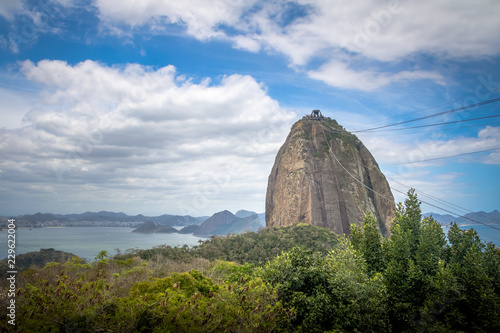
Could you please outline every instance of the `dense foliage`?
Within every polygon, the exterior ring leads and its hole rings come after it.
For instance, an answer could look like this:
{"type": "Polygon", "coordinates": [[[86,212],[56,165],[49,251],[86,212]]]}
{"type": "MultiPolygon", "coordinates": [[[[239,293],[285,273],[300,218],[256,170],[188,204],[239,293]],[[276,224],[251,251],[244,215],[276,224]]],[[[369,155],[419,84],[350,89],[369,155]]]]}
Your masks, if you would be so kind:
{"type": "Polygon", "coordinates": [[[500,332],[500,251],[492,244],[483,244],[474,229],[462,230],[455,224],[451,225],[448,234],[448,242],[440,225],[431,217],[422,220],[420,205],[414,191],[410,190],[404,205],[399,204],[391,230],[392,236],[387,240],[382,241],[375,231],[375,220],[370,216],[365,217],[364,230],[353,226],[351,241],[354,247],[363,257],[367,264],[369,274],[382,274],[387,293],[386,300],[389,318],[393,331],[438,332],[500,332]]]}
{"type": "MultiPolygon", "coordinates": [[[[335,332],[500,332],[500,251],[491,244],[483,244],[474,230],[463,231],[456,225],[450,225],[447,239],[439,224],[431,218],[422,219],[418,199],[411,190],[407,200],[398,207],[389,239],[383,239],[377,229],[377,221],[369,214],[361,226],[351,226],[351,238],[335,236],[329,230],[305,225],[276,229],[272,228],[253,233],[227,237],[214,237],[194,249],[164,247],[127,253],[110,258],[102,251],[92,264],[74,258],[63,263],[49,263],[43,268],[31,268],[18,277],[16,328],[0,321],[0,330],[26,332],[335,332]]],[[[0,312],[7,307],[2,302],[0,312]]]]}
{"type": "Polygon", "coordinates": [[[294,314],[293,310],[284,308],[278,298],[274,288],[259,278],[249,278],[236,282],[226,282],[220,279],[215,279],[225,272],[234,272],[235,264],[216,262],[211,265],[211,269],[204,274],[195,269],[180,273],[170,273],[164,277],[159,265],[136,258],[130,258],[125,260],[109,259],[103,250],[93,263],[87,264],[76,258],[63,264],[53,262],[42,269],[30,269],[22,274],[19,289],[16,327],[10,325],[5,321],[0,324],[6,331],[37,332],[199,332],[263,332],[280,331],[282,326],[286,326],[294,314]]]}
{"type": "Polygon", "coordinates": [[[198,247],[190,248],[186,246],[182,247],[178,247],[162,246],[147,250],[133,251],[123,257],[139,256],[143,259],[151,259],[160,256],[177,261],[188,262],[194,258],[204,258],[210,260],[220,260],[233,261],[242,264],[246,263],[255,264],[262,264],[275,258],[279,253],[288,251],[297,246],[301,246],[305,249],[325,254],[337,244],[339,237],[330,230],[305,224],[300,224],[292,227],[276,228],[268,228],[261,230],[257,233],[251,232],[223,237],[213,236],[198,247]]]}
{"type": "Polygon", "coordinates": [[[384,302],[386,291],[380,275],[370,277],[365,273],[366,269],[363,259],[358,256],[348,240],[345,239],[325,256],[298,248],[281,255],[256,272],[265,281],[277,287],[280,298],[286,307],[296,309],[297,315],[292,320],[293,327],[305,332],[320,332],[328,330],[345,330],[350,332],[387,331],[389,325],[386,308],[384,302]]]}
{"type": "MultiPolygon", "coordinates": [[[[65,262],[71,258],[76,257],[74,254],[49,248],[50,249],[42,249],[39,251],[16,255],[16,269],[19,271],[24,271],[32,267],[44,267],[47,263],[52,262],[65,262]]],[[[9,271],[8,262],[8,257],[0,261],[0,279],[5,280],[7,277],[7,271],[9,271]]]]}

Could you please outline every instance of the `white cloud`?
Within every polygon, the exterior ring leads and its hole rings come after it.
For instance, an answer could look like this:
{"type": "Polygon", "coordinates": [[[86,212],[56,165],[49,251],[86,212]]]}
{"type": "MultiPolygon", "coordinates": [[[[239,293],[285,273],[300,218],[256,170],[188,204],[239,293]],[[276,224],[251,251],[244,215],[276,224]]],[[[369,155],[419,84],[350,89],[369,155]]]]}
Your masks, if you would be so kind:
{"type": "Polygon", "coordinates": [[[489,138],[491,137],[500,138],[500,127],[499,127],[488,126],[480,131],[479,130],[478,137],[481,138],[489,138]]]}
{"type": "Polygon", "coordinates": [[[223,209],[257,209],[262,212],[267,179],[276,152],[284,140],[295,117],[293,113],[284,110],[268,96],[264,88],[250,76],[234,75],[223,77],[220,82],[212,83],[207,80],[197,83],[178,74],[172,65],[156,69],[134,64],[117,67],[109,67],[89,60],[73,66],[61,61],[44,60],[35,64],[29,61],[24,62],[21,69],[28,80],[44,85],[36,109],[32,109],[25,117],[28,126],[4,131],[0,136],[0,150],[4,158],[0,163],[1,176],[7,186],[22,188],[34,185],[54,189],[48,196],[56,198],[55,193],[71,184],[81,188],[92,185],[92,192],[78,191],[70,195],[73,200],[86,202],[90,193],[104,193],[103,206],[107,201],[105,196],[114,193],[110,201],[119,200],[137,205],[132,212],[181,213],[196,215],[210,214],[223,209]],[[262,194],[257,198],[253,198],[254,192],[262,194]],[[156,199],[151,198],[153,192],[156,199]]]}
{"type": "Polygon", "coordinates": [[[22,1],[1,1],[0,4],[0,15],[10,21],[14,19],[15,14],[18,13],[22,10],[23,6],[23,5],[22,1]]]}
{"type": "Polygon", "coordinates": [[[8,129],[17,128],[21,127],[23,123],[23,118],[25,114],[29,111],[32,105],[26,95],[21,94],[20,95],[18,91],[14,92],[6,89],[0,89],[0,100],[2,100],[2,104],[0,107],[0,128],[8,129]]]}
{"type": "Polygon", "coordinates": [[[242,0],[234,1],[217,0],[208,2],[203,0],[179,1],[159,0],[161,1],[144,1],[122,0],[118,1],[100,0],[95,0],[94,3],[99,8],[101,19],[106,22],[115,22],[132,26],[150,25],[156,27],[162,23],[174,23],[186,26],[187,33],[192,35],[197,38],[202,40],[215,37],[222,37],[224,34],[217,29],[218,24],[226,24],[230,26],[236,25],[239,18],[242,14],[243,10],[247,8],[246,2],[242,0]]]}
{"type": "Polygon", "coordinates": [[[372,1],[370,5],[370,14],[365,16],[364,20],[356,22],[358,28],[355,37],[365,36],[368,42],[356,42],[355,38],[348,45],[349,50],[357,52],[356,48],[365,56],[383,61],[399,60],[408,55],[418,53],[436,54],[451,57],[478,57],[498,54],[500,47],[493,42],[500,23],[494,19],[500,12],[500,6],[498,2],[493,0],[484,0],[476,2],[447,0],[437,2],[428,0],[418,2],[398,0],[389,2],[372,1]],[[400,4],[396,10],[391,10],[391,4],[400,4]]]}
{"type": "Polygon", "coordinates": [[[176,23],[186,27],[186,32],[198,39],[219,38],[231,40],[235,48],[256,52],[262,49],[281,53],[288,57],[292,67],[309,67],[314,59],[322,59],[326,62],[322,68],[308,71],[310,75],[336,87],[366,90],[378,89],[395,80],[431,79],[441,83],[442,79],[439,74],[423,70],[407,70],[389,75],[382,70],[375,68],[368,70],[351,67],[338,58],[339,54],[356,54],[360,60],[378,61],[383,68],[383,63],[406,60],[422,54],[449,58],[476,58],[499,55],[500,45],[497,41],[500,28],[500,3],[496,0],[461,1],[451,0],[436,1],[430,0],[415,1],[399,0],[364,0],[347,2],[342,0],[304,0],[296,2],[280,1],[228,1],[220,0],[213,2],[195,0],[178,2],[149,0],[141,1],[94,0],[105,26],[116,28],[117,23],[123,26],[144,26],[155,27],[167,23],[176,23]],[[374,81],[362,83],[358,81],[367,78],[374,81]],[[338,75],[332,78],[328,74],[332,71],[338,75]]]}
{"type": "Polygon", "coordinates": [[[403,71],[395,74],[375,71],[377,70],[355,70],[351,68],[345,63],[333,60],[322,66],[317,70],[308,71],[310,77],[324,82],[329,85],[335,87],[368,91],[373,91],[392,83],[426,79],[433,80],[441,84],[445,79],[439,73],[428,71],[403,71]]]}
{"type": "MultiPolygon", "coordinates": [[[[496,127],[488,126],[487,127],[479,132],[478,137],[487,140],[493,138],[497,139],[496,140],[496,147],[492,147],[495,148],[500,148],[500,127],[496,127]]],[[[488,164],[495,164],[500,165],[500,151],[498,150],[487,154],[488,155],[482,158],[482,162],[488,164]]]]}
{"type": "MultiPolygon", "coordinates": [[[[390,1],[354,1],[347,3],[344,1],[318,0],[300,2],[310,4],[314,9],[306,19],[298,20],[285,29],[280,29],[271,23],[269,17],[265,22],[274,28],[270,32],[280,31],[280,35],[286,40],[286,44],[276,44],[278,50],[288,54],[293,60],[295,53],[301,54],[306,51],[310,52],[297,58],[307,60],[319,53],[323,55],[333,49],[343,48],[362,55],[367,58],[382,61],[400,60],[412,54],[419,53],[437,54],[453,57],[494,55],[500,53],[500,47],[496,41],[500,23],[496,18],[500,13],[500,2],[493,0],[484,0],[476,2],[447,0],[438,2],[427,0],[417,2],[400,0],[390,1]],[[283,45],[302,45],[300,49],[288,48],[283,45]],[[366,40],[361,42],[360,36],[364,36],[366,40]]],[[[275,45],[273,33],[269,33],[266,40],[270,46],[275,45]]]]}
{"type": "Polygon", "coordinates": [[[244,36],[237,36],[232,38],[233,44],[235,48],[240,49],[246,50],[252,52],[258,52],[261,48],[260,43],[254,39],[244,36]]]}
{"type": "Polygon", "coordinates": [[[487,164],[493,164],[500,165],[500,152],[496,151],[491,153],[485,157],[483,158],[483,162],[487,164]]]}

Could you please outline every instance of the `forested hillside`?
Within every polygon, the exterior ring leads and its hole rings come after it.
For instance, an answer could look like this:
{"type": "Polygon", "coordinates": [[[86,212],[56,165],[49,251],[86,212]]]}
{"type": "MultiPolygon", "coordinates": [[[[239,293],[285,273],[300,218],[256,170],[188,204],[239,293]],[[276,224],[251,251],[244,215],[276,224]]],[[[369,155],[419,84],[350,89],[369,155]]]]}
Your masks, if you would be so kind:
{"type": "MultiPolygon", "coordinates": [[[[53,262],[64,262],[78,256],[67,252],[56,250],[53,247],[48,249],[40,249],[40,251],[16,255],[16,270],[19,272],[23,272],[31,267],[35,267],[42,268],[48,263],[53,262]]],[[[0,277],[2,281],[8,277],[8,271],[10,271],[8,263],[8,258],[0,260],[0,277]]]]}
{"type": "Polygon", "coordinates": [[[248,232],[241,234],[224,237],[214,236],[194,248],[164,246],[146,250],[133,250],[127,254],[117,256],[123,258],[130,258],[134,256],[138,256],[143,259],[149,260],[160,257],[181,262],[188,262],[196,258],[202,258],[210,260],[217,260],[233,261],[238,263],[261,264],[273,259],[281,252],[290,250],[297,246],[316,252],[320,252],[324,254],[338,243],[339,237],[329,229],[317,227],[305,224],[300,224],[292,227],[276,228],[267,228],[257,232],[248,232]]]}
{"type": "MultiPolygon", "coordinates": [[[[362,227],[352,226],[350,238],[337,236],[327,229],[307,225],[265,230],[226,237],[213,237],[194,249],[163,247],[120,254],[110,259],[104,251],[90,264],[74,258],[64,263],[49,263],[43,268],[32,268],[18,276],[16,327],[9,325],[6,320],[0,323],[4,331],[39,332],[326,332],[500,332],[500,251],[493,246],[483,244],[474,230],[464,231],[455,226],[451,226],[447,239],[438,223],[429,217],[422,220],[419,202],[412,190],[404,204],[399,204],[389,240],[381,238],[374,218],[368,214],[362,227]]],[[[4,312],[7,305],[3,296],[0,307],[4,312]]]]}

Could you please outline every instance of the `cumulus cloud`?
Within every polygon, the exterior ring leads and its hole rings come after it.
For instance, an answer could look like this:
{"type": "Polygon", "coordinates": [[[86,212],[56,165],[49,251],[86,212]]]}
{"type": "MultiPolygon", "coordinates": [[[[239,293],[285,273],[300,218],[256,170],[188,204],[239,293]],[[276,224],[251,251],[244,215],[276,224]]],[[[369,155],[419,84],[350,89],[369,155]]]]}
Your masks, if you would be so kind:
{"type": "Polygon", "coordinates": [[[180,2],[146,0],[140,1],[94,0],[102,21],[107,26],[155,27],[156,31],[161,24],[173,23],[185,26],[186,32],[198,39],[219,38],[231,40],[235,48],[256,52],[262,49],[281,53],[288,57],[291,66],[308,68],[310,76],[333,86],[365,90],[374,90],[398,79],[429,79],[442,82],[442,78],[436,73],[423,70],[414,71],[404,70],[390,74],[376,68],[369,70],[351,68],[339,58],[339,54],[357,54],[360,61],[373,60],[382,63],[406,60],[411,57],[423,54],[451,59],[460,58],[493,56],[500,54],[500,46],[497,42],[497,36],[500,29],[500,3],[495,0],[466,1],[446,0],[442,1],[368,0],[347,2],[342,0],[306,0],[294,2],[284,0],[272,1],[219,1],[211,2],[194,0],[180,2]],[[324,59],[323,67],[310,69],[314,59],[324,59]],[[371,83],[357,84],[353,82],[367,78],[374,79],[371,83]],[[329,77],[331,71],[341,76],[329,77]]]}
{"type": "MultiPolygon", "coordinates": [[[[0,175],[8,186],[19,188],[18,181],[29,186],[38,186],[53,194],[69,185],[77,185],[103,195],[112,195],[137,206],[133,212],[153,211],[157,213],[183,213],[195,215],[210,214],[219,210],[244,208],[264,210],[263,201],[269,171],[277,150],[285,138],[296,115],[281,108],[277,102],[268,96],[263,86],[251,77],[237,74],[223,77],[215,83],[205,79],[197,83],[180,75],[172,65],[157,69],[135,64],[111,67],[90,60],[73,65],[60,61],[43,60],[35,64],[30,61],[22,62],[21,70],[27,80],[43,85],[36,108],[25,114],[25,127],[2,131],[0,149],[4,158],[0,164],[0,175]],[[256,192],[262,195],[252,197],[256,192]]],[[[72,200],[89,200],[86,193],[71,193],[72,200]]]]}

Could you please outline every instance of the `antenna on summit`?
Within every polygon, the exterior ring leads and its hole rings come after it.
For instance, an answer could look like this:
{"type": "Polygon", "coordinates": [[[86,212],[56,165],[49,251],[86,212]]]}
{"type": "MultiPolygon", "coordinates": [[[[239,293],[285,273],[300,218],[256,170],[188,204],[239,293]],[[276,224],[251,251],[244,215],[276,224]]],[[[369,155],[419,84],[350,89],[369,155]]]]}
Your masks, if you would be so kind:
{"type": "Polygon", "coordinates": [[[322,120],[323,118],[323,116],[320,110],[313,110],[310,116],[311,119],[318,120],[322,120]]]}

